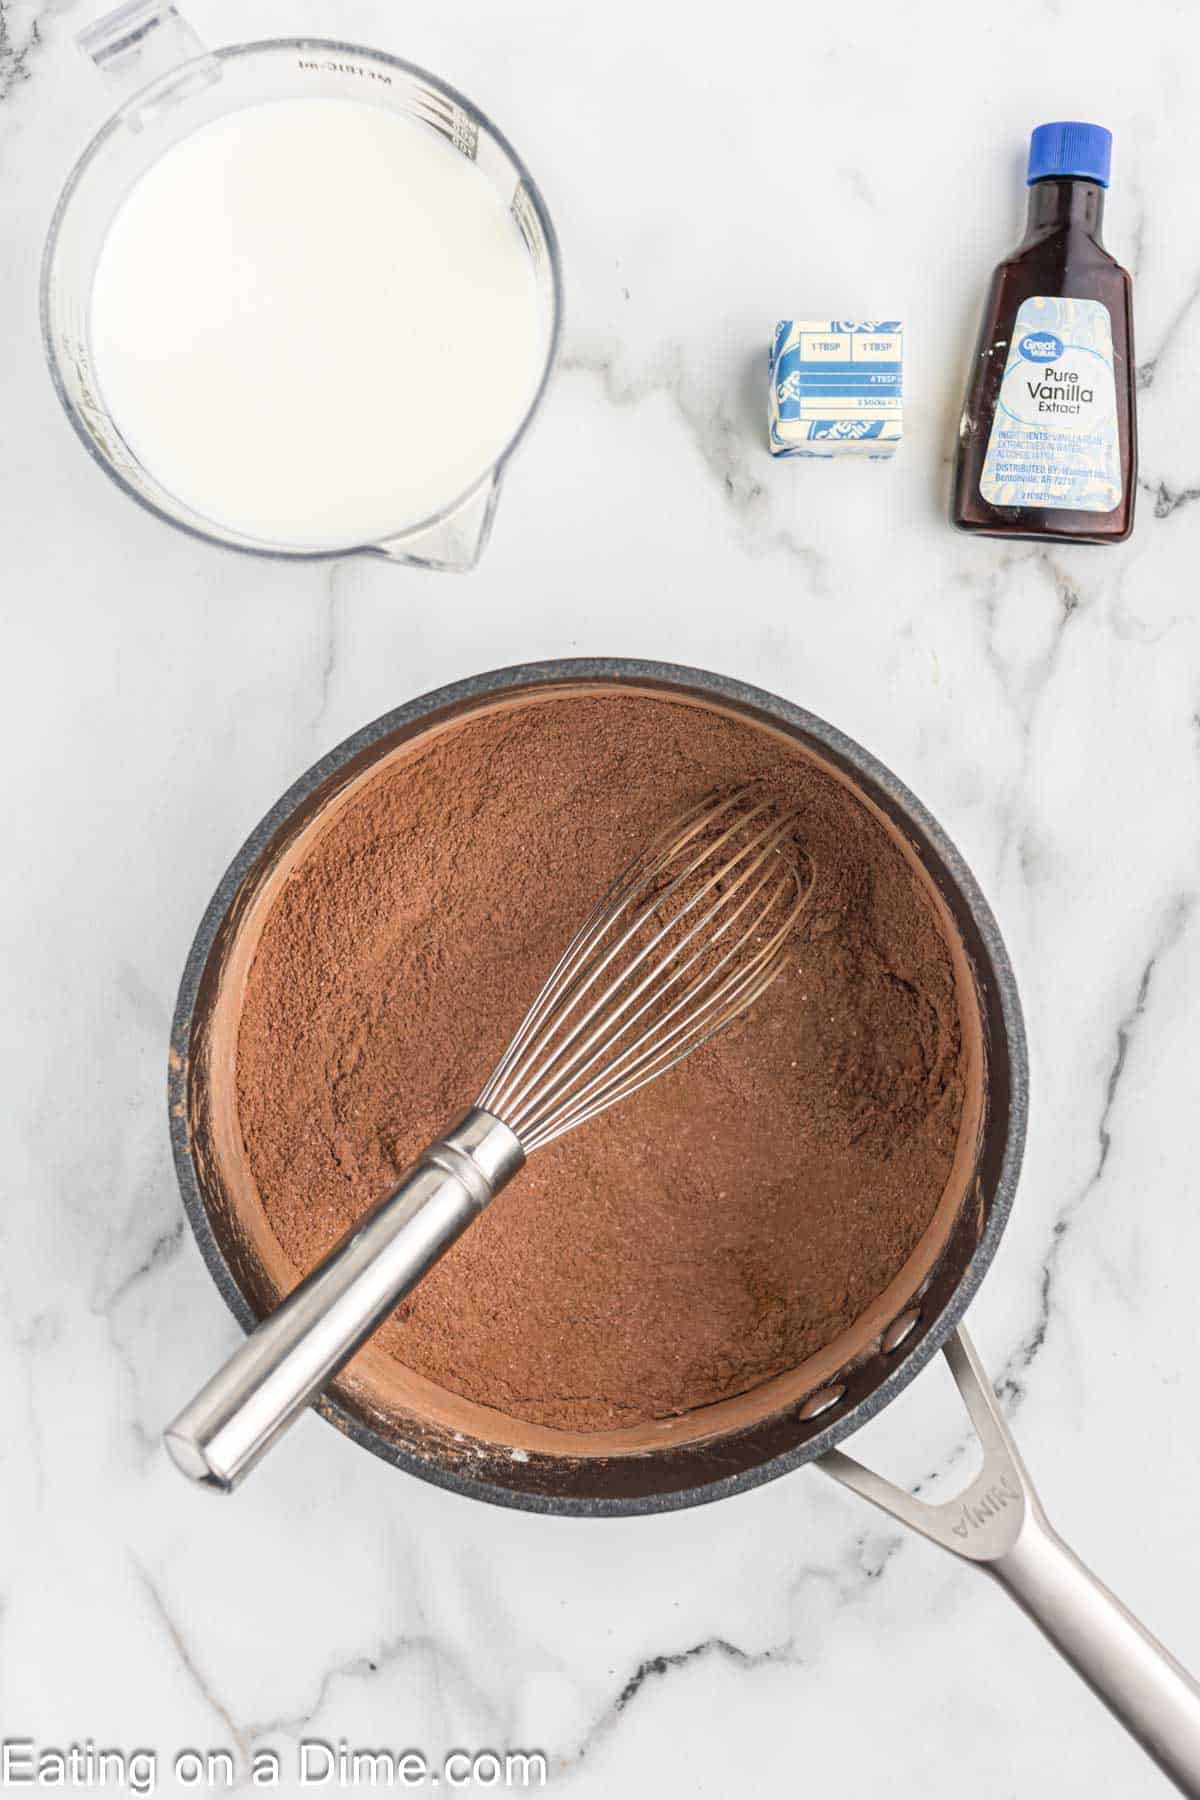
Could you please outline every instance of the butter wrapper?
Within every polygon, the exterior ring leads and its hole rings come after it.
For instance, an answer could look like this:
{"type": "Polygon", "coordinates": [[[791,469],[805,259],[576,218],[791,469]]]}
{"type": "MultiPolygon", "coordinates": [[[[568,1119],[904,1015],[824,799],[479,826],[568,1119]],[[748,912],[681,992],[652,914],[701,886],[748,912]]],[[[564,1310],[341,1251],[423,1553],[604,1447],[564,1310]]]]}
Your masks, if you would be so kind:
{"type": "Polygon", "coordinates": [[[893,455],[902,437],[902,325],[901,321],[783,320],[776,325],[770,361],[769,444],[772,455],[821,457],[854,456],[882,459],[893,455]]]}

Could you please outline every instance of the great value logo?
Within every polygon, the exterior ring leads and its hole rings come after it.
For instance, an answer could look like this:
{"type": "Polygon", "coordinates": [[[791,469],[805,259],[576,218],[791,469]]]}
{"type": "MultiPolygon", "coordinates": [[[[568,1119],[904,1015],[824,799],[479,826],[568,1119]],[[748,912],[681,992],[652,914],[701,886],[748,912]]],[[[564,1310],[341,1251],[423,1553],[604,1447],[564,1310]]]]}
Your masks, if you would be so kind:
{"type": "Polygon", "coordinates": [[[1062,341],[1057,335],[1047,332],[1027,333],[1018,344],[1019,353],[1028,361],[1045,364],[1056,361],[1063,353],[1064,346],[1062,341]]]}

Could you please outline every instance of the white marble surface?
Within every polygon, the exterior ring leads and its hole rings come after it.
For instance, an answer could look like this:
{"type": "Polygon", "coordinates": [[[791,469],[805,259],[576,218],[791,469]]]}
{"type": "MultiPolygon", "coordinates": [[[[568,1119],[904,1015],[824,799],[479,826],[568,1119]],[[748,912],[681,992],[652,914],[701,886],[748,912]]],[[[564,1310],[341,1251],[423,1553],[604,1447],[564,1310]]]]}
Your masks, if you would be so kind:
{"type": "MultiPolygon", "coordinates": [[[[1195,1024],[1200,997],[1200,654],[1195,573],[1200,542],[1200,242],[1195,213],[1200,18],[1170,1],[814,9],[450,0],[194,0],[190,16],[211,43],[304,30],[373,42],[440,71],[490,110],[539,173],[562,233],[570,301],[566,361],[545,417],[512,476],[484,567],[461,581],[352,561],[307,570],[246,561],[191,542],[134,509],[88,461],[58,411],[37,344],[36,267],[55,192],[106,103],[72,43],[94,6],[0,6],[0,337],[5,354],[0,469],[6,857],[1,1360],[6,1428],[0,1458],[0,1711],[4,1736],[179,1747],[292,1748],[302,1735],[400,1747],[542,1747],[561,1791],[584,1798],[839,1792],[936,1800],[1158,1796],[1166,1785],[995,1589],[808,1471],[718,1506],[646,1521],[550,1521],[460,1500],[390,1471],[309,1417],[233,1503],[188,1490],[156,1448],[161,1423],[237,1335],[185,1230],[169,1159],[163,1095],[166,1036],[177,978],[201,909],[241,837],[294,776],[362,722],[428,687],[500,663],[565,654],[630,654],[702,664],[771,687],[837,722],[896,768],[957,837],[997,910],[1021,978],[1034,1055],[1032,1135],[1016,1214],[971,1320],[1052,1514],[1079,1549],[1185,1660],[1200,1666],[1200,1376],[1196,1369],[1195,1024]],[[1019,234],[1023,140],[1041,117],[1097,116],[1117,134],[1108,242],[1135,271],[1142,372],[1142,490],[1136,535],[1120,549],[1063,551],[965,541],[944,523],[948,461],[964,364],[989,268],[1019,234]],[[774,317],[789,310],[903,315],[909,360],[906,444],[893,466],[772,464],[763,448],[762,361],[774,317]]],[[[963,1436],[946,1378],[931,1370],[856,1446],[904,1478],[945,1469],[963,1436]]]]}

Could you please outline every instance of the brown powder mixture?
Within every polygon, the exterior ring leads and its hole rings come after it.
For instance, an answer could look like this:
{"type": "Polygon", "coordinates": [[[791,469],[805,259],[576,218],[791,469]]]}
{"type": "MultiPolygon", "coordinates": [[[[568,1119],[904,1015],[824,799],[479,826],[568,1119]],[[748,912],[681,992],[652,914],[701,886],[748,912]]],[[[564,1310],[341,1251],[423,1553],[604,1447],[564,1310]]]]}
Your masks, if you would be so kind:
{"type": "Polygon", "coordinates": [[[238,1043],[238,1108],[249,1163],[274,1230],[297,1269],[306,1272],[424,1144],[471,1102],[552,964],[595,899],[663,821],[714,785],[757,776],[803,806],[803,837],[816,868],[797,963],[744,1021],[635,1098],[538,1154],[380,1333],[379,1342],[403,1363],[456,1393],[538,1424],[588,1432],[635,1424],[724,1400],[800,1363],[852,1324],[900,1269],[928,1226],[950,1175],[964,1102],[964,1049],[951,958],[928,893],[883,828],[841,784],[779,739],[722,715],[651,695],[596,693],[483,715],[436,737],[410,759],[386,769],[353,798],[292,874],[267,919],[249,979],[238,1043]]]}

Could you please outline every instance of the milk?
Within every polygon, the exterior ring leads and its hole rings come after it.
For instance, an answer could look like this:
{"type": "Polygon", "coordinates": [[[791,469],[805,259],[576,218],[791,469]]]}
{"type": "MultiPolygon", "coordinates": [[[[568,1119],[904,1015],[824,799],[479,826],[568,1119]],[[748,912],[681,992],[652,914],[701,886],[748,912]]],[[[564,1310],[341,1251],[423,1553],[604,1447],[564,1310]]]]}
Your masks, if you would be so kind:
{"type": "Polygon", "coordinates": [[[529,256],[505,201],[476,167],[438,134],[394,112],[349,100],[313,97],[266,102],[214,120],[170,148],[135,184],[113,219],[97,262],[89,312],[93,368],[105,404],[134,456],[173,496],[218,525],[288,547],[330,548],[386,536],[435,514],[474,485],[508,443],[533,399],[544,361],[545,333],[529,256]]]}

